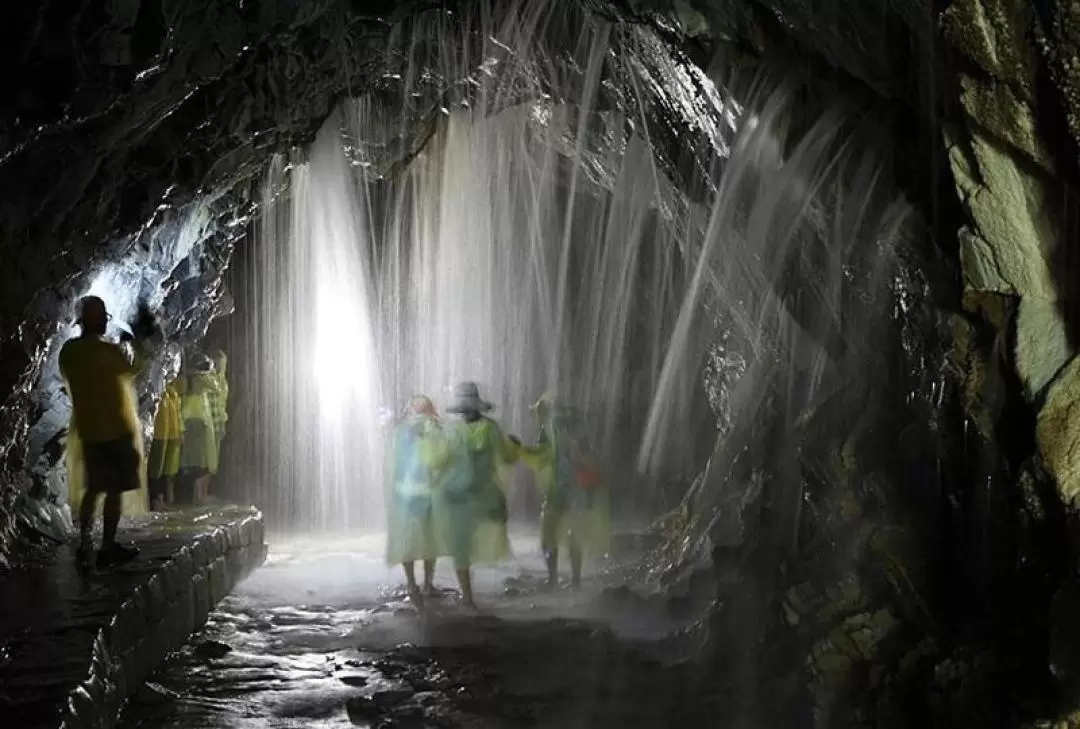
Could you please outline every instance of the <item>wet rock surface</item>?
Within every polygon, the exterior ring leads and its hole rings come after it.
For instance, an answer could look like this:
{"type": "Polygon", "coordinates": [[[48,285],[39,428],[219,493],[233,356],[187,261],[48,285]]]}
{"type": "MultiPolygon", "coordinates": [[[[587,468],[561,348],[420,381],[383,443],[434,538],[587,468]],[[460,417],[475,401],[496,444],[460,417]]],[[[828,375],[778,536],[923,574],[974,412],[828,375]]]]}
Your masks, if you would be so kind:
{"type": "MultiPolygon", "coordinates": [[[[284,541],[275,548],[267,564],[215,610],[206,628],[151,679],[161,690],[139,693],[126,709],[122,727],[262,727],[484,727],[721,726],[717,709],[723,687],[707,682],[698,665],[688,663],[661,638],[684,626],[664,613],[662,600],[611,598],[623,573],[611,570],[589,576],[582,591],[544,591],[535,538],[515,539],[516,561],[497,570],[476,571],[481,614],[472,614],[460,605],[457,592],[443,588],[419,609],[404,596],[399,574],[383,567],[377,539],[352,539],[321,548],[284,541]],[[208,643],[228,645],[229,652],[210,658],[202,647],[208,643]]],[[[449,568],[439,569],[438,585],[454,584],[449,568]]]]}
{"type": "Polygon", "coordinates": [[[182,646],[191,632],[203,624],[212,606],[224,597],[228,590],[264,560],[265,552],[260,514],[252,509],[221,507],[211,510],[146,518],[129,522],[119,538],[132,540],[141,550],[138,559],[122,567],[81,577],[74,567],[74,549],[67,544],[41,557],[39,561],[0,574],[0,715],[5,725],[31,728],[101,726],[114,721],[123,699],[138,689],[143,700],[162,700],[165,695],[158,687],[138,687],[168,652],[182,646]]]}

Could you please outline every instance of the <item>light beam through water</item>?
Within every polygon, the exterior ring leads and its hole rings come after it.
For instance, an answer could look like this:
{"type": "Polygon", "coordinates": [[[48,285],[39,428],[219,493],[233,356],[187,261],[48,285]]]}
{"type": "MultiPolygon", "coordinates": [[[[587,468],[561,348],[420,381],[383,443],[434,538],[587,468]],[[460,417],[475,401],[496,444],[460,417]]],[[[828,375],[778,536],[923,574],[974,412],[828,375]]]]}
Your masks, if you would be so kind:
{"type": "Polygon", "coordinates": [[[324,126],[306,160],[277,160],[266,179],[248,300],[259,313],[251,381],[263,412],[247,424],[257,439],[237,456],[255,463],[255,498],[295,527],[372,523],[381,512],[381,406],[397,408],[414,391],[440,398],[457,379],[476,379],[510,431],[531,436],[529,405],[545,390],[585,408],[618,499],[630,501],[637,485],[698,471],[716,433],[701,381],[706,355],[724,335],[728,355],[741,361],[724,399],[728,418],[751,424],[779,383],[793,394],[786,407],[808,408],[852,366],[867,361],[873,331],[888,317],[890,248],[911,214],[882,174],[887,144],[870,123],[852,124],[849,110],[840,105],[800,132],[792,130],[793,85],[747,86],[736,104],[724,83],[709,80],[641,25],[612,25],[567,2],[479,2],[476,14],[422,13],[399,26],[386,66],[391,86],[347,102],[324,126]],[[871,301],[863,313],[845,310],[852,289],[862,287],[871,301]]]}

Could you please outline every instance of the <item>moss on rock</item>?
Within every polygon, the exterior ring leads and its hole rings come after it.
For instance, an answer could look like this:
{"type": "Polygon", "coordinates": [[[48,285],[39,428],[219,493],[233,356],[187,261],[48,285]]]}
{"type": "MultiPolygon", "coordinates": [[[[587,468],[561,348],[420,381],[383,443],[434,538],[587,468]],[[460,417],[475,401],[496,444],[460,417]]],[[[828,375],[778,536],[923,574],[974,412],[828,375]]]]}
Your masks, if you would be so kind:
{"type": "Polygon", "coordinates": [[[1055,478],[1062,501],[1074,507],[1080,506],[1080,357],[1072,359],[1049,388],[1044,406],[1038,415],[1036,432],[1038,448],[1048,470],[1055,478]]]}
{"type": "Polygon", "coordinates": [[[1054,171],[1054,158],[1038,134],[1036,115],[1030,103],[1015,86],[992,79],[982,79],[969,75],[960,75],[961,102],[966,113],[981,126],[1003,141],[1010,144],[1048,172],[1054,171]]]}
{"type": "Polygon", "coordinates": [[[1033,23],[1034,13],[1029,0],[955,0],[943,14],[943,31],[951,45],[992,76],[1016,85],[1029,99],[1037,60],[1036,50],[1026,37],[1033,23]]]}
{"type": "Polygon", "coordinates": [[[1058,301],[1034,297],[1026,297],[1021,300],[1017,313],[1015,355],[1016,368],[1023,384],[1027,398],[1031,400],[1047,386],[1056,374],[1072,355],[1072,346],[1067,335],[1066,324],[1058,301]]]}
{"type": "Polygon", "coordinates": [[[1065,121],[1074,140],[1080,143],[1080,3],[1073,1],[1054,3],[1044,11],[1046,16],[1037,30],[1041,48],[1059,92],[1059,98],[1064,111],[1065,121]]]}
{"type": "Polygon", "coordinates": [[[1015,293],[1053,299],[1056,295],[1048,261],[1052,242],[1056,240],[1057,228],[1045,214],[1049,199],[1058,186],[1037,168],[1020,162],[1008,146],[974,128],[970,135],[970,158],[956,141],[950,146],[950,161],[969,213],[979,232],[963,240],[961,253],[966,285],[976,290],[1015,293]],[[974,170],[969,165],[969,160],[975,162],[974,170]]]}

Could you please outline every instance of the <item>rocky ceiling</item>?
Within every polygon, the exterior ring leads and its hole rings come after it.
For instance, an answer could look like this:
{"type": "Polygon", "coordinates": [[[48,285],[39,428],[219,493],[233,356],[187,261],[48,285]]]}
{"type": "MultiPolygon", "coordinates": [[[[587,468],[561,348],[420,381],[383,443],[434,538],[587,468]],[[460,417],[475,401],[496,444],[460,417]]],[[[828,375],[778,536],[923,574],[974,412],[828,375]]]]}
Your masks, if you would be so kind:
{"type": "MultiPolygon", "coordinates": [[[[50,515],[22,508],[43,476],[35,467],[62,422],[30,438],[56,408],[35,395],[56,332],[66,323],[72,297],[89,286],[103,262],[126,257],[128,281],[158,292],[174,334],[193,341],[221,305],[220,272],[252,209],[246,191],[272,152],[307,142],[342,96],[377,86],[387,66],[383,51],[395,20],[453,2],[345,0],[49,0],[5,9],[4,49],[8,56],[0,129],[0,560],[10,558],[20,514],[50,515]]],[[[1038,623],[1028,642],[1065,627],[1046,618],[1050,594],[1068,608],[1071,599],[1068,515],[1080,494],[1080,364],[1075,357],[1080,311],[1076,292],[1080,239],[1080,5],[1062,0],[593,0],[592,8],[621,22],[648,23],[698,66],[771,60],[815,77],[804,105],[810,110],[832,95],[845,94],[893,110],[901,184],[932,226],[934,252],[961,284],[940,293],[951,330],[951,371],[963,412],[965,452],[1006,483],[1013,507],[1034,527],[1019,529],[1014,554],[1052,556],[1025,619],[1038,623]]],[[[785,602],[812,648],[817,725],[836,725],[837,707],[870,685],[853,680],[852,663],[873,664],[885,641],[872,637],[905,626],[904,646],[875,680],[900,686],[913,666],[930,659],[936,690],[952,696],[986,666],[979,648],[946,645],[928,624],[943,617],[902,585],[907,571],[888,568],[883,573],[895,596],[875,603],[864,583],[837,582],[827,600],[806,585],[792,585],[785,602]]],[[[1080,662],[1061,649],[1051,656],[1058,678],[1069,687],[1080,662]]]]}

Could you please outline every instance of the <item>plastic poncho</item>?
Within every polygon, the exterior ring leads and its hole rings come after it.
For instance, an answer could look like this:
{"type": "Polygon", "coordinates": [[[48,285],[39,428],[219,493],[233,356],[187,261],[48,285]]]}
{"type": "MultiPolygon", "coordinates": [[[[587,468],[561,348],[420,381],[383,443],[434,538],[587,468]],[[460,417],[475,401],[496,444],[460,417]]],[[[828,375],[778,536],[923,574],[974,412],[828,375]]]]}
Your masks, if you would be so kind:
{"type": "Polygon", "coordinates": [[[575,411],[563,408],[546,407],[535,410],[541,428],[538,447],[523,449],[522,458],[536,473],[538,486],[543,494],[541,521],[542,546],[545,551],[569,545],[572,538],[589,554],[605,553],[610,543],[611,533],[609,495],[600,475],[592,462],[586,436],[584,419],[575,411]]]}
{"type": "Polygon", "coordinates": [[[225,354],[219,352],[214,358],[215,369],[210,374],[209,384],[211,385],[207,391],[207,397],[214,428],[216,441],[219,450],[224,436],[228,419],[228,409],[229,386],[227,374],[227,358],[225,354]]]}
{"type": "Polygon", "coordinates": [[[521,449],[504,435],[496,422],[486,416],[474,421],[456,420],[447,427],[445,438],[437,444],[429,461],[437,469],[438,479],[433,501],[437,538],[460,569],[475,563],[493,563],[509,557],[511,552],[507,530],[508,515],[506,485],[500,474],[500,468],[518,461],[521,449]]]}
{"type": "Polygon", "coordinates": [[[432,415],[416,415],[407,416],[395,426],[388,464],[388,523],[387,564],[394,565],[421,560],[430,560],[447,554],[446,550],[441,548],[435,532],[433,496],[435,473],[431,465],[431,453],[438,449],[442,434],[439,423],[432,415]]]}
{"type": "Polygon", "coordinates": [[[181,395],[178,383],[174,381],[167,385],[160,401],[154,424],[153,439],[147,461],[148,476],[152,479],[169,478],[178,474],[180,467],[183,430],[181,395]]]}
{"type": "Polygon", "coordinates": [[[179,440],[183,435],[182,401],[179,384],[174,380],[167,384],[162,396],[155,419],[153,435],[155,440],[179,440]]]}
{"type": "Polygon", "coordinates": [[[212,372],[197,372],[188,376],[182,386],[181,395],[184,432],[181,454],[181,468],[207,469],[210,473],[216,473],[218,465],[218,449],[208,395],[209,390],[215,386],[212,372]]]}
{"type": "Polygon", "coordinates": [[[73,406],[66,442],[65,458],[68,477],[69,503],[72,513],[77,514],[86,490],[86,479],[83,443],[79,430],[80,422],[87,433],[89,442],[105,442],[123,437],[131,437],[133,446],[139,455],[139,489],[123,493],[122,508],[124,513],[131,515],[145,513],[148,509],[148,490],[135,379],[148,359],[136,348],[134,362],[129,362],[125,353],[119,346],[98,337],[83,336],[65,343],[60,355],[60,366],[69,394],[85,403],[89,397],[89,405],[77,412],[73,406]]]}

